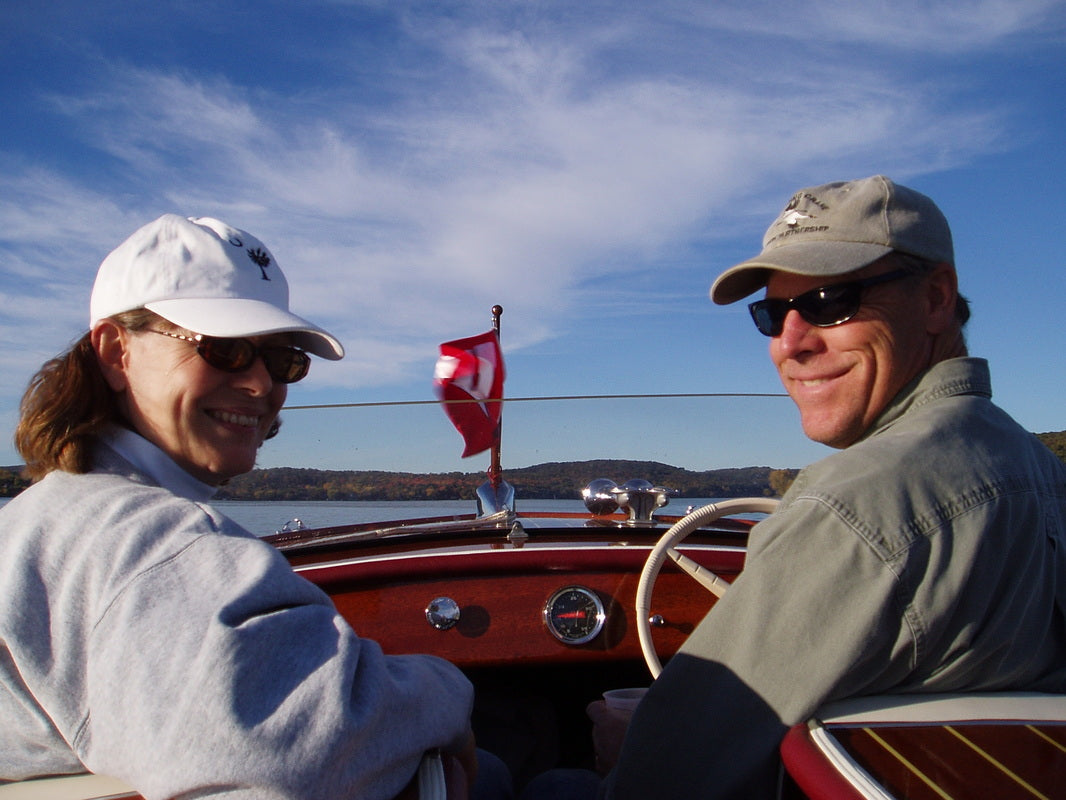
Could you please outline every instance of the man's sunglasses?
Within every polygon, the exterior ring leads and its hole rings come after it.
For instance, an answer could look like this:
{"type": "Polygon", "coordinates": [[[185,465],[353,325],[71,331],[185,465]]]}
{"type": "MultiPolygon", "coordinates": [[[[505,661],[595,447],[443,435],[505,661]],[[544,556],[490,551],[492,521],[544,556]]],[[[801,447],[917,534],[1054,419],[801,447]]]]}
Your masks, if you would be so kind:
{"type": "Polygon", "coordinates": [[[197,354],[213,367],[226,372],[235,373],[246,370],[251,367],[257,357],[261,357],[268,373],[275,382],[287,384],[297,382],[307,375],[311,360],[305,352],[295,347],[280,345],[257,345],[247,338],[223,338],[200,335],[189,336],[161,330],[147,329],[151,332],[196,344],[197,354]]]}
{"type": "Polygon", "coordinates": [[[859,311],[863,289],[913,275],[911,271],[899,269],[884,274],[844,283],[833,284],[811,290],[791,299],[768,298],[750,303],[748,307],[757,328],[765,336],[776,337],[782,333],[784,321],[789,311],[794,308],[805,322],[818,327],[829,327],[841,324],[853,318],[859,311]]]}

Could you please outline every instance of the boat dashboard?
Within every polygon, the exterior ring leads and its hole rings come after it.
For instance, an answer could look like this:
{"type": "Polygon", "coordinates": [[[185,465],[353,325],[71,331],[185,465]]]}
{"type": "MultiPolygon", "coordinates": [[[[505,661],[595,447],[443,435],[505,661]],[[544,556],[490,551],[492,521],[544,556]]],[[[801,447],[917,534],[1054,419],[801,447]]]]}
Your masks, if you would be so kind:
{"type": "MultiPolygon", "coordinates": [[[[648,515],[640,520],[625,512],[593,514],[500,511],[492,514],[414,520],[383,526],[367,524],[280,533],[266,538],[290,560],[294,570],[326,591],[358,635],[377,641],[386,653],[430,653],[460,666],[475,686],[474,730],[480,744],[508,763],[518,786],[543,770],[560,766],[594,768],[591,725],[584,709],[609,689],[649,686],[652,677],[642,652],[636,608],[640,576],[660,537],[684,515],[648,515]]],[[[669,562],[655,579],[648,628],[658,657],[665,661],[680,646],[716,601],[687,574],[669,562]]],[[[728,583],[742,571],[748,533],[756,518],[729,518],[693,531],[675,550],[728,583]]]]}
{"type": "MultiPolygon", "coordinates": [[[[497,519],[491,528],[472,520],[457,524],[417,523],[384,531],[330,532],[324,537],[277,543],[298,573],[327,591],[350,624],[361,634],[380,642],[387,652],[423,652],[437,654],[464,668],[616,661],[642,658],[633,619],[637,579],[657,539],[676,518],[666,517],[647,527],[627,527],[623,519],[532,516],[497,519]]],[[[665,656],[675,651],[713,604],[714,597],[693,591],[692,581],[678,571],[664,573],[656,586],[656,642],[665,656]]],[[[702,531],[681,546],[680,551],[730,581],[743,567],[747,525],[741,522],[702,531]]]]}

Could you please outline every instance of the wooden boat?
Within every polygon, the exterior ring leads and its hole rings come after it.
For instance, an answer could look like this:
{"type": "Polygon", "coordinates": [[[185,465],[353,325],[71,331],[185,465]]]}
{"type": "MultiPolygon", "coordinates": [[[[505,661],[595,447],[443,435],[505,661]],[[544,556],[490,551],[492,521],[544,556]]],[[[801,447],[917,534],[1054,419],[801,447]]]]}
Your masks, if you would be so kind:
{"type": "MultiPolygon", "coordinates": [[[[387,653],[433,653],[460,665],[478,690],[473,724],[480,744],[506,758],[519,783],[552,766],[593,766],[591,728],[584,708],[608,689],[646,686],[715,602],[720,587],[701,592],[692,580],[708,586],[716,576],[725,586],[742,571],[748,530],[775,503],[765,498],[725,501],[680,516],[661,513],[670,492],[640,480],[616,486],[601,479],[585,490],[586,503],[597,513],[550,513],[504,509],[456,516],[289,531],[266,537],[302,575],[329,593],[343,616],[361,635],[379,641],[387,653]],[[607,510],[611,500],[623,502],[619,510],[607,510]]],[[[861,699],[825,708],[808,723],[792,729],[782,744],[782,798],[912,800],[931,798],[1066,798],[1066,697],[1005,693],[992,696],[905,696],[861,699]]],[[[0,786],[0,800],[96,800],[140,797],[134,791],[99,775],[0,786]]],[[[420,790],[412,785],[409,798],[445,797],[439,765],[426,767],[420,790]]]]}

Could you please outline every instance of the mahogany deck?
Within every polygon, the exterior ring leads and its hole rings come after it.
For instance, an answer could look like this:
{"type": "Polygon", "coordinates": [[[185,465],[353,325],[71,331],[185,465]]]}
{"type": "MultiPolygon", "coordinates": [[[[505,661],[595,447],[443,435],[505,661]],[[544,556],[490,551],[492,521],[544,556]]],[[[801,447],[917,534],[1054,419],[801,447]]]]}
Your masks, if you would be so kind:
{"type": "Polygon", "coordinates": [[[875,798],[879,800],[965,800],[973,797],[1000,800],[1066,800],[1066,718],[1062,696],[1019,693],[975,695],[960,700],[950,697],[902,698],[894,720],[892,698],[872,699],[883,707],[872,710],[864,721],[862,711],[828,722],[816,720],[792,728],[782,746],[782,758],[793,780],[810,800],[851,800],[875,798]]]}
{"type": "Polygon", "coordinates": [[[1032,723],[958,723],[950,725],[929,725],[849,727],[830,727],[832,734],[863,768],[895,797],[901,800],[942,800],[946,798],[1066,798],[1066,724],[1032,723]]]}

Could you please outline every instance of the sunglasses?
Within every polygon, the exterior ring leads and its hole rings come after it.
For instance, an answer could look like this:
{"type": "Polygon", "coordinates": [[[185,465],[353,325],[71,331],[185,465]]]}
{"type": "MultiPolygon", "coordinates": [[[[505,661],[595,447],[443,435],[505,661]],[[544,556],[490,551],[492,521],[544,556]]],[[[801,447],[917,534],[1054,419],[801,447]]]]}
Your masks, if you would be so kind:
{"type": "Polygon", "coordinates": [[[913,274],[909,270],[898,269],[881,275],[854,281],[829,285],[811,290],[791,299],[768,298],[750,303],[748,307],[756,326],[761,333],[770,337],[776,337],[782,333],[784,321],[789,311],[795,309],[804,321],[818,327],[830,327],[841,324],[853,318],[859,311],[863,289],[903,278],[913,274]]]}
{"type": "Polygon", "coordinates": [[[251,367],[257,357],[261,357],[269,375],[275,382],[286,384],[297,382],[308,374],[311,359],[305,352],[295,347],[280,345],[257,345],[247,338],[223,338],[200,335],[189,336],[161,330],[147,329],[151,332],[193,343],[199,356],[211,366],[222,371],[233,373],[244,371],[251,367]]]}

